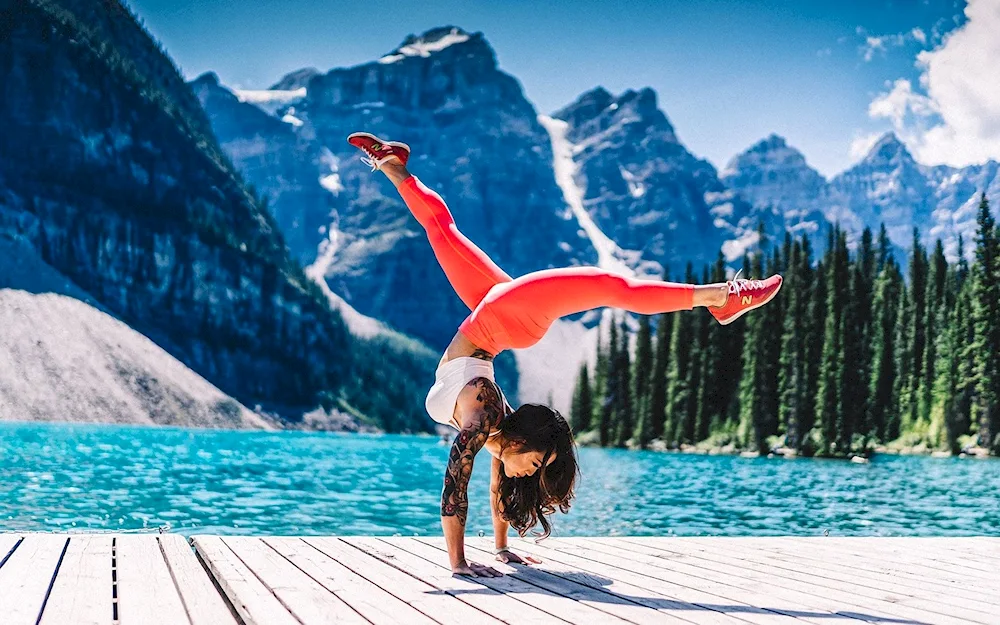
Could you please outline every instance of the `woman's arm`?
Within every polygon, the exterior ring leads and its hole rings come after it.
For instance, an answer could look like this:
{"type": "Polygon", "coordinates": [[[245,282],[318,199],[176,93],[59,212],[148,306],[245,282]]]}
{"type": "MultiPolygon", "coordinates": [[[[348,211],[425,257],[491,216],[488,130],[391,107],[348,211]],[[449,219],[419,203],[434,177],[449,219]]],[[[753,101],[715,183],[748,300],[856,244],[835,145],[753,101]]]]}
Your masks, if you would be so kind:
{"type": "Polygon", "coordinates": [[[499,491],[500,473],[502,470],[502,464],[499,459],[492,457],[490,493],[491,508],[496,550],[505,550],[507,547],[509,524],[502,516],[499,500],[499,491]]]}
{"type": "Polygon", "coordinates": [[[468,514],[468,485],[471,475],[475,456],[484,445],[490,432],[499,422],[503,413],[503,405],[499,390],[494,382],[486,378],[476,378],[467,385],[475,388],[475,395],[466,388],[462,392],[460,406],[463,417],[462,426],[452,446],[445,474],[441,505],[442,526],[447,545],[452,571],[458,574],[499,575],[494,569],[477,565],[470,565],[466,560],[464,552],[464,532],[468,514]]]}
{"type": "Polygon", "coordinates": [[[528,556],[522,557],[508,550],[508,542],[509,523],[502,517],[502,507],[499,500],[500,473],[503,469],[499,459],[493,458],[492,462],[491,483],[490,487],[491,495],[491,508],[495,540],[495,550],[497,554],[497,560],[506,563],[518,563],[528,565],[541,563],[541,560],[528,556]]]}

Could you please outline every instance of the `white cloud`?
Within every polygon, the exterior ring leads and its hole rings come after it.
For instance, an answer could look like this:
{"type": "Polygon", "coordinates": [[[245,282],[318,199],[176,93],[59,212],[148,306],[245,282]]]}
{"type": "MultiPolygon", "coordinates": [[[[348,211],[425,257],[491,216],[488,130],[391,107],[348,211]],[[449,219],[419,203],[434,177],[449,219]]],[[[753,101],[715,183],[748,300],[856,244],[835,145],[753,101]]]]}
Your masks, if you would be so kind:
{"type": "Polygon", "coordinates": [[[866,62],[870,62],[874,56],[875,52],[878,50],[885,51],[885,37],[877,37],[867,36],[865,45],[862,47],[864,51],[864,59],[866,62]]]}
{"type": "Polygon", "coordinates": [[[899,129],[906,124],[907,113],[911,113],[917,116],[926,117],[935,111],[933,102],[925,96],[913,91],[912,83],[905,79],[898,79],[893,83],[893,87],[889,92],[881,94],[869,104],[869,115],[874,118],[885,118],[890,120],[895,128],[899,129]]]}
{"type": "Polygon", "coordinates": [[[864,28],[860,26],[855,29],[856,34],[864,38],[864,43],[857,48],[866,62],[871,62],[878,52],[885,54],[889,48],[895,48],[902,47],[914,42],[924,46],[927,42],[927,35],[920,27],[914,27],[911,31],[881,35],[872,35],[864,28]]]}
{"type": "Polygon", "coordinates": [[[909,80],[896,80],[889,91],[879,95],[869,106],[870,117],[887,119],[919,160],[929,164],[946,163],[957,167],[1000,157],[1000,82],[995,79],[1000,66],[1000,39],[995,34],[1000,31],[1000,0],[969,0],[965,10],[966,22],[946,36],[937,48],[918,53],[916,63],[921,72],[918,90],[909,80]]]}
{"type": "Polygon", "coordinates": [[[870,150],[882,135],[882,133],[874,133],[870,134],[857,136],[852,140],[850,147],[850,156],[852,160],[857,160],[862,158],[867,155],[870,150]]]}

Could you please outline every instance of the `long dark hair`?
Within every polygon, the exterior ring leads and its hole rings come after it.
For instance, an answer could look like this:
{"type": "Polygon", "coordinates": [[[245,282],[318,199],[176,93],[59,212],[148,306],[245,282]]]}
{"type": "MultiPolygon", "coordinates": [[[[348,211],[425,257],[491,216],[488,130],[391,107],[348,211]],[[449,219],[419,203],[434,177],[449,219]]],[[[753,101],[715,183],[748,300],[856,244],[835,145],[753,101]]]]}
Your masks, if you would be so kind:
{"type": "Polygon", "coordinates": [[[534,532],[539,539],[547,537],[551,532],[551,524],[546,517],[558,509],[564,513],[568,512],[573,497],[578,468],[572,432],[565,418],[556,410],[540,404],[525,404],[501,420],[498,427],[504,437],[503,449],[516,445],[515,453],[536,451],[543,453],[542,466],[533,475],[521,478],[511,478],[500,472],[497,497],[502,516],[523,536],[538,523],[542,526],[542,532],[534,532]],[[554,459],[548,464],[554,454],[554,459]]]}

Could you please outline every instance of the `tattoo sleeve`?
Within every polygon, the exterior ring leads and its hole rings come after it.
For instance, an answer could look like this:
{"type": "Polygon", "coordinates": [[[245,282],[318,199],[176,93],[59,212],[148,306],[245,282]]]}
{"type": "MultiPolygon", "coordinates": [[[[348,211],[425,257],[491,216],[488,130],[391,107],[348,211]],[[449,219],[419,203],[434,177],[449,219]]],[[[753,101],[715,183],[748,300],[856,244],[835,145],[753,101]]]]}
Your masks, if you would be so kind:
{"type": "Polygon", "coordinates": [[[441,516],[456,516],[464,528],[468,513],[468,486],[476,453],[483,447],[491,430],[498,424],[503,414],[503,404],[498,387],[494,382],[486,378],[476,378],[468,383],[478,389],[476,400],[480,406],[467,421],[459,432],[452,446],[444,478],[441,506],[441,516]]]}

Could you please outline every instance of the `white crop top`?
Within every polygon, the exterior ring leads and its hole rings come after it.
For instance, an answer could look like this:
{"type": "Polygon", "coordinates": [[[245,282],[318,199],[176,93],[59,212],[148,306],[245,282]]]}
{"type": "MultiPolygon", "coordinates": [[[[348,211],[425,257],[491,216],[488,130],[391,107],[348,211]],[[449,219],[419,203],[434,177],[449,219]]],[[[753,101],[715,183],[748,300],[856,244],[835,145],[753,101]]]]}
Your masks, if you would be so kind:
{"type": "MultiPolygon", "coordinates": [[[[474,379],[482,377],[495,382],[494,367],[492,362],[477,358],[469,357],[457,357],[446,362],[437,368],[435,376],[435,382],[428,393],[425,402],[425,406],[428,413],[435,422],[460,429],[460,424],[456,423],[454,416],[455,409],[458,397],[463,388],[474,379]]],[[[509,405],[501,389],[501,395],[505,408],[509,409],[509,405]]]]}

